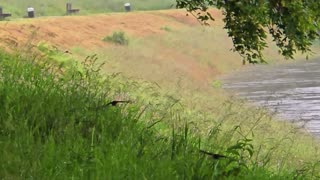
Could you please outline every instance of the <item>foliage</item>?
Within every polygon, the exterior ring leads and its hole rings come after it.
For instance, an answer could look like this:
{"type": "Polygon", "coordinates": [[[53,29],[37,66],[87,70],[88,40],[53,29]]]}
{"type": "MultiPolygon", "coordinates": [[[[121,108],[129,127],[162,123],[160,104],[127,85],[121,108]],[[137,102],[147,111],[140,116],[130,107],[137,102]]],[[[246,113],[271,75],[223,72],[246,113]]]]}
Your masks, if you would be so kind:
{"type": "Polygon", "coordinates": [[[164,27],[159,28],[164,31],[171,32],[173,31],[172,28],[171,28],[167,26],[162,26],[164,27]]]}
{"type": "MultiPolygon", "coordinates": [[[[145,93],[151,92],[155,93],[151,87],[141,89],[141,85],[129,81],[121,83],[119,75],[102,76],[99,72],[100,66],[95,64],[97,57],[89,57],[83,62],[81,70],[77,69],[65,69],[61,72],[53,65],[47,62],[26,59],[22,57],[0,53],[0,145],[0,176],[5,179],[28,179],[32,178],[43,179],[160,179],[223,179],[227,178],[234,179],[262,178],[267,179],[292,179],[296,177],[311,177],[304,173],[298,174],[294,171],[284,170],[274,172],[263,166],[251,163],[251,159],[256,151],[253,147],[250,138],[244,136],[224,148],[218,149],[221,144],[216,138],[221,131],[219,124],[210,131],[210,136],[202,138],[193,132],[192,124],[186,123],[179,125],[177,123],[183,115],[181,109],[176,100],[169,98],[166,105],[127,97],[133,103],[115,106],[107,105],[110,101],[120,94],[124,94],[134,87],[145,93]],[[220,152],[220,155],[209,155],[213,152],[220,152]]],[[[315,166],[306,167],[306,172],[310,172],[315,166]]],[[[232,130],[232,134],[240,130],[237,126],[232,130]]],[[[160,97],[156,92],[155,99],[160,97]]]]}
{"type": "Polygon", "coordinates": [[[211,84],[212,87],[217,88],[221,88],[222,86],[222,82],[219,80],[214,80],[211,84]]]}
{"type": "Polygon", "coordinates": [[[66,52],[64,52],[60,50],[56,47],[46,43],[42,42],[40,42],[37,46],[37,50],[41,53],[42,57],[43,59],[44,57],[47,61],[51,61],[51,63],[54,63],[58,65],[59,67],[64,68],[68,66],[69,68],[73,67],[77,67],[76,66],[74,59],[66,52]]]}
{"type": "Polygon", "coordinates": [[[189,11],[196,14],[197,18],[204,23],[214,19],[209,12],[209,7],[214,6],[222,10],[224,15],[225,29],[228,29],[228,35],[232,38],[234,45],[234,51],[236,51],[246,60],[251,63],[265,62],[263,57],[262,50],[267,47],[266,40],[268,32],[272,36],[273,40],[279,48],[279,53],[287,58],[293,58],[294,52],[299,51],[303,53],[307,53],[311,51],[310,47],[315,39],[319,39],[320,19],[320,1],[316,0],[272,0],[268,1],[264,0],[254,0],[250,1],[236,0],[198,0],[194,1],[186,0],[177,0],[177,8],[185,8],[189,11]]]}
{"type": "Polygon", "coordinates": [[[129,43],[129,39],[128,39],[123,31],[119,31],[117,32],[113,32],[113,34],[104,38],[103,41],[107,42],[111,42],[119,45],[128,45],[129,43]]]}

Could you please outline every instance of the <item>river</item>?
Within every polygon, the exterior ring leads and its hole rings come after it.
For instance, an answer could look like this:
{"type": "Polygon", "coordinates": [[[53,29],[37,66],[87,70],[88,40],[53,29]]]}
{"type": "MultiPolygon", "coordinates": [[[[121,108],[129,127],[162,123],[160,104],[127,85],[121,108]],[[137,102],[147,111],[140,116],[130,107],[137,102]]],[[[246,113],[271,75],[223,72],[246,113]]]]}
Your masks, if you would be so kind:
{"type": "Polygon", "coordinates": [[[260,65],[256,67],[250,67],[245,70],[228,76],[223,79],[223,88],[236,94],[237,95],[246,99],[254,104],[265,107],[275,112],[281,118],[291,121],[304,128],[309,132],[319,137],[320,137],[320,59],[318,60],[313,60],[277,66],[270,66],[260,65]]]}

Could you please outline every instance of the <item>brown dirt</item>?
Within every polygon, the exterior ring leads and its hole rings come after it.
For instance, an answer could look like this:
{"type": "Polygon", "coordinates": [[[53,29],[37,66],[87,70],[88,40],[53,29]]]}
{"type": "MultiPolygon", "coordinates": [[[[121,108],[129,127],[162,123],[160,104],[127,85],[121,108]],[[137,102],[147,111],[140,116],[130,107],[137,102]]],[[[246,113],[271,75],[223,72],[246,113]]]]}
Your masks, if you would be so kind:
{"type": "MultiPolygon", "coordinates": [[[[31,20],[27,19],[5,22],[0,22],[0,46],[7,48],[5,49],[20,48],[26,46],[26,44],[31,44],[35,45],[42,41],[47,42],[63,50],[66,50],[76,46],[91,50],[104,48],[113,46],[102,41],[105,36],[110,34],[115,31],[124,30],[129,36],[138,37],[142,37],[154,35],[160,35],[166,32],[160,29],[165,26],[175,29],[182,28],[188,26],[200,26],[199,22],[191,15],[186,16],[186,10],[168,10],[164,11],[137,12],[129,13],[116,13],[85,16],[51,17],[36,18],[31,20]]],[[[152,63],[159,64],[164,68],[170,64],[171,73],[175,73],[187,77],[192,81],[207,85],[210,80],[219,73],[215,67],[202,65],[194,58],[178,53],[173,49],[169,47],[159,47],[166,56],[162,58],[155,58],[151,61],[159,61],[152,63]]],[[[215,10],[210,11],[217,19],[217,23],[221,23],[221,12],[215,10]]],[[[141,73],[140,75],[146,77],[149,75],[141,73]]],[[[159,71],[167,70],[159,68],[159,71]]]]}
{"type": "Polygon", "coordinates": [[[170,10],[168,11],[145,12],[123,13],[117,13],[97,15],[87,16],[52,17],[48,17],[29,20],[24,20],[0,23],[0,39],[2,45],[6,45],[20,46],[24,44],[28,41],[36,42],[43,41],[47,41],[54,45],[66,48],[77,46],[88,48],[100,47],[105,46],[105,43],[100,40],[114,31],[125,30],[129,35],[138,36],[145,36],[155,34],[160,34],[164,32],[161,28],[162,26],[177,27],[187,24],[195,26],[199,26],[199,24],[194,17],[186,17],[186,11],[182,10],[170,10]],[[33,38],[32,34],[37,34],[33,38]]]}

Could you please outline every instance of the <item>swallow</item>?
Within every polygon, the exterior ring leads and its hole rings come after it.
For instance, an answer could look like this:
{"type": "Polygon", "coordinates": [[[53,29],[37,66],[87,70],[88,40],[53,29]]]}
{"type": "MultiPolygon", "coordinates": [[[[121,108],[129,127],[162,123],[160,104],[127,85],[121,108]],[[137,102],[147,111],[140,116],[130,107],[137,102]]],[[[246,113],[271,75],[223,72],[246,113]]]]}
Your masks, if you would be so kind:
{"type": "Polygon", "coordinates": [[[228,157],[220,154],[217,154],[209,152],[203,150],[199,150],[201,151],[199,152],[209,156],[214,159],[216,160],[224,158],[226,158],[228,157]]]}
{"type": "Polygon", "coordinates": [[[69,50],[67,50],[65,51],[63,52],[67,54],[72,54],[69,50]]]}
{"type": "Polygon", "coordinates": [[[120,103],[131,103],[131,101],[119,101],[115,100],[113,101],[112,101],[106,104],[106,106],[111,105],[111,106],[115,106],[120,103]]]}

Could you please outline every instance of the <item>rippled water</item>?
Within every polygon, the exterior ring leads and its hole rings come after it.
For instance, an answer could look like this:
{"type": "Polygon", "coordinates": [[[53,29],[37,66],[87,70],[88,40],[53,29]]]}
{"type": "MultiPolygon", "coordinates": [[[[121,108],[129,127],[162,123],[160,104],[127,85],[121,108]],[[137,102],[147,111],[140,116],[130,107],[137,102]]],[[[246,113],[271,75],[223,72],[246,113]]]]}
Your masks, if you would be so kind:
{"type": "Polygon", "coordinates": [[[259,66],[227,77],[223,80],[225,89],[229,90],[240,96],[245,98],[252,102],[262,106],[264,106],[276,112],[281,117],[294,122],[306,128],[307,130],[315,135],[320,136],[320,60],[314,60],[301,63],[273,67],[259,66]]]}

